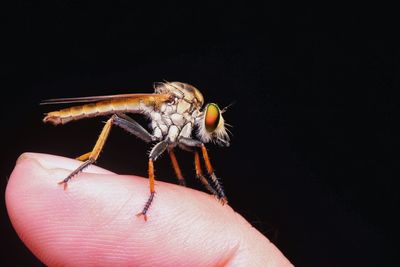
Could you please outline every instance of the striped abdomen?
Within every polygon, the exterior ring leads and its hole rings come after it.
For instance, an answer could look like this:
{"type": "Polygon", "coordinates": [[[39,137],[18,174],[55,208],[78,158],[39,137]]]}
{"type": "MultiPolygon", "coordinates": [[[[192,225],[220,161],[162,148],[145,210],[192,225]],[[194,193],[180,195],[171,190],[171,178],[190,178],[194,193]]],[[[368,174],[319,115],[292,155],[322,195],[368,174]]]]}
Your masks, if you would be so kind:
{"type": "Polygon", "coordinates": [[[170,98],[166,95],[159,94],[150,96],[136,97],[120,98],[100,101],[95,103],[91,103],[83,105],[71,107],[47,113],[43,121],[45,122],[49,122],[56,125],[68,123],[68,122],[85,118],[108,115],[118,113],[149,113],[157,106],[170,98]]]}

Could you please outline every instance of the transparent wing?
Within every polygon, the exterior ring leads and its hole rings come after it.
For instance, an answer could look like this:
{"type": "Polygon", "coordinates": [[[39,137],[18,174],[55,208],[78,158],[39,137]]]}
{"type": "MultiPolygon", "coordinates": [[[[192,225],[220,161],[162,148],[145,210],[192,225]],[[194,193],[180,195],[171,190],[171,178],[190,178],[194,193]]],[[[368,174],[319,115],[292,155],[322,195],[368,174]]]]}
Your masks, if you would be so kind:
{"type": "Polygon", "coordinates": [[[85,103],[96,102],[104,100],[125,99],[148,99],[150,98],[155,99],[161,101],[166,99],[166,94],[118,94],[116,95],[94,96],[83,97],[65,98],[60,98],[50,99],[44,100],[40,102],[40,105],[60,104],[77,103],[85,103]]]}

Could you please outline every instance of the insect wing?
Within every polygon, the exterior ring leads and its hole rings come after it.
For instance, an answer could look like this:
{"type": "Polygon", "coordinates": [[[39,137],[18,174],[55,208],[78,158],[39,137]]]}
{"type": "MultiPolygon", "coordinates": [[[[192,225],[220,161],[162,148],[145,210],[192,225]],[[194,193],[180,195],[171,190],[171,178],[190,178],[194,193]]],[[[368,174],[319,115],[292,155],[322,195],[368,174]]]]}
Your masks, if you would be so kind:
{"type": "Polygon", "coordinates": [[[145,102],[155,102],[159,103],[167,101],[171,96],[167,94],[119,94],[117,95],[94,96],[85,97],[63,98],[59,98],[44,100],[39,105],[61,104],[76,103],[86,103],[97,102],[105,100],[130,99],[129,100],[141,99],[145,102]]]}

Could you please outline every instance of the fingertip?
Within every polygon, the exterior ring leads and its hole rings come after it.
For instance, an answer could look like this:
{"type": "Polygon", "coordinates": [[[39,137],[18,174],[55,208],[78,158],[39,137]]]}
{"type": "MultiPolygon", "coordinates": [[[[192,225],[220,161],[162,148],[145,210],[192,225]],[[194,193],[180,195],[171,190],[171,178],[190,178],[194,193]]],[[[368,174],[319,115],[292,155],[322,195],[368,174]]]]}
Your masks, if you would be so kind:
{"type": "Polygon", "coordinates": [[[289,263],[276,247],[251,226],[228,205],[222,205],[211,196],[201,192],[161,182],[156,182],[156,195],[147,217],[135,216],[142,208],[148,196],[148,181],[139,177],[115,175],[107,172],[100,174],[84,172],[71,180],[66,191],[57,183],[70,173],[70,169],[77,165],[76,161],[44,154],[26,153],[21,156],[10,178],[6,193],[6,203],[10,218],[19,236],[35,255],[47,265],[135,265],[180,266],[184,265],[205,266],[227,264],[233,266],[248,265],[252,263],[275,263],[269,266],[289,266],[289,263]]]}
{"type": "MultiPolygon", "coordinates": [[[[75,255],[81,253],[87,239],[96,239],[92,232],[96,230],[96,225],[107,224],[107,220],[112,220],[113,213],[118,213],[118,207],[113,206],[113,199],[118,199],[119,192],[111,187],[112,179],[105,179],[101,181],[104,175],[114,175],[109,171],[96,167],[91,170],[98,173],[83,172],[79,176],[79,186],[75,186],[75,179],[71,180],[69,188],[65,187],[66,183],[59,184],[72,170],[68,170],[80,164],[74,160],[50,155],[32,153],[24,153],[19,158],[7,184],[6,193],[6,207],[13,226],[21,239],[32,252],[43,262],[47,265],[67,265],[76,259],[75,255]],[[96,177],[100,182],[96,184],[96,177]],[[103,213],[102,209],[109,210],[103,213]]],[[[89,251],[94,256],[96,246],[102,247],[102,242],[93,241],[93,248],[89,251]]],[[[82,265],[86,256],[82,255],[75,265],[82,265]]],[[[114,205],[122,205],[120,201],[114,205]]]]}
{"type": "MultiPolygon", "coordinates": [[[[73,171],[82,164],[82,161],[77,160],[59,156],[41,153],[26,152],[21,154],[17,160],[15,165],[17,165],[26,161],[33,160],[40,164],[42,168],[50,170],[53,169],[63,169],[73,171]]],[[[107,170],[95,165],[91,165],[85,168],[85,172],[103,174],[113,174],[113,172],[107,170]]]]}

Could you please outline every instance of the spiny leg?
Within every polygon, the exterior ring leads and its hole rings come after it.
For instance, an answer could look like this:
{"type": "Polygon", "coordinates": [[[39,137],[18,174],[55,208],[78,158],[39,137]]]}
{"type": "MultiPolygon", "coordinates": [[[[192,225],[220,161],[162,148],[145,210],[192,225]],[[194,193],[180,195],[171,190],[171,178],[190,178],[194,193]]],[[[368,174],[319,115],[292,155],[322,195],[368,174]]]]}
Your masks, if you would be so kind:
{"type": "Polygon", "coordinates": [[[178,179],[180,185],[185,186],[186,186],[186,184],[185,180],[183,176],[177,160],[174,152],[173,147],[170,147],[168,151],[169,151],[169,153],[173,168],[178,179]]]}
{"type": "MultiPolygon", "coordinates": [[[[112,124],[120,127],[130,133],[133,134],[139,138],[146,142],[154,141],[155,137],[152,135],[146,130],[138,123],[134,120],[128,116],[124,114],[115,114],[112,118],[112,124]]],[[[84,161],[90,157],[91,151],[80,156],[75,158],[77,160],[84,161]]]]}
{"type": "Polygon", "coordinates": [[[211,164],[206,148],[203,143],[202,145],[201,143],[201,148],[207,171],[215,186],[216,190],[218,194],[219,200],[220,200],[222,204],[226,204],[228,201],[223,189],[218,179],[215,174],[214,170],[211,164]]]}
{"type": "MultiPolygon", "coordinates": [[[[206,149],[203,143],[197,140],[191,138],[181,137],[179,140],[181,146],[186,147],[199,147],[201,148],[206,167],[208,173],[215,186],[216,190],[210,186],[208,182],[203,175],[203,180],[201,179],[206,186],[207,188],[207,186],[204,182],[204,181],[209,185],[212,190],[213,191],[208,190],[211,192],[215,192],[217,193],[215,194],[222,203],[223,204],[227,203],[227,199],[220,183],[214,172],[206,149]]],[[[199,159],[198,166],[200,166],[200,161],[199,159]]],[[[195,156],[195,161],[196,159],[196,154],[195,156]]]]}
{"type": "MultiPolygon", "coordinates": [[[[155,185],[154,164],[153,162],[164,152],[168,145],[167,141],[162,141],[155,145],[149,155],[148,170],[149,182],[150,194],[141,212],[136,215],[139,216],[143,216],[145,221],[147,221],[147,212],[150,207],[155,195],[155,185]]],[[[144,141],[147,142],[155,141],[157,139],[152,135],[138,123],[134,120],[128,116],[124,114],[116,114],[112,123],[118,126],[130,133],[133,134],[144,141]]]]}
{"type": "Polygon", "coordinates": [[[162,141],[158,143],[152,148],[152,149],[149,156],[148,171],[149,181],[150,194],[141,212],[137,214],[138,217],[143,216],[145,221],[147,221],[147,212],[151,205],[154,198],[155,193],[154,182],[155,184],[154,167],[153,162],[167,149],[168,145],[167,141],[162,141]]]}
{"type": "Polygon", "coordinates": [[[103,148],[111,129],[111,126],[114,124],[131,133],[135,135],[146,142],[152,141],[156,138],[152,135],[138,123],[131,118],[124,114],[115,114],[109,119],[108,119],[102,130],[98,139],[92,151],[84,154],[76,158],[76,159],[84,162],[66,178],[58,184],[64,184],[64,189],[66,189],[68,181],[73,177],[79,173],[84,169],[95,162],[98,158],[103,148]]]}
{"type": "Polygon", "coordinates": [[[195,166],[196,176],[206,188],[209,192],[218,197],[218,193],[214,190],[202,173],[200,159],[199,153],[196,150],[194,153],[194,158],[195,166]]]}
{"type": "MultiPolygon", "coordinates": [[[[58,184],[64,184],[64,189],[66,189],[68,181],[73,177],[79,173],[84,169],[95,162],[98,158],[100,153],[103,148],[111,129],[112,123],[114,116],[113,116],[106,122],[95,145],[93,149],[90,153],[89,155],[80,166],[71,173],[63,180],[58,184]]],[[[84,159],[88,153],[87,153],[78,158],[80,158],[84,159]]]]}
{"type": "MultiPolygon", "coordinates": [[[[128,116],[124,114],[115,114],[112,118],[112,124],[120,127],[130,133],[133,134],[139,138],[146,142],[154,141],[155,137],[152,135],[138,123],[134,120],[128,116]]],[[[74,159],[84,161],[88,159],[91,153],[92,152],[88,152],[74,159]]]]}
{"type": "Polygon", "coordinates": [[[151,159],[149,159],[148,166],[149,185],[150,190],[150,194],[141,212],[137,214],[138,217],[143,216],[145,221],[147,221],[147,212],[154,198],[155,191],[154,184],[155,183],[154,170],[153,160],[151,159]]]}

